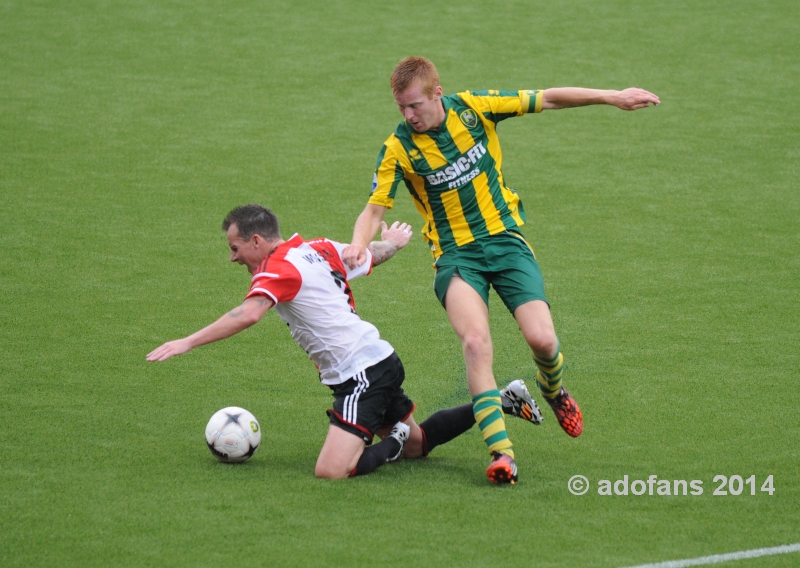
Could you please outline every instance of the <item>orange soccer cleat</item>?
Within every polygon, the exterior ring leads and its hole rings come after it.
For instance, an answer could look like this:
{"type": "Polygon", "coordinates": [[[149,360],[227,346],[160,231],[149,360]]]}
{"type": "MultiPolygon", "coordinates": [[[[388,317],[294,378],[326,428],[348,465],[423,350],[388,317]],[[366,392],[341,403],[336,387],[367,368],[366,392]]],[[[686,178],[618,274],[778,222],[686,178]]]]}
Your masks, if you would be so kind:
{"type": "Polygon", "coordinates": [[[516,464],[513,458],[506,454],[502,454],[497,452],[493,452],[493,461],[487,468],[486,473],[489,480],[496,484],[516,484],[518,477],[516,464]]]}
{"type": "Polygon", "coordinates": [[[553,410],[559,423],[564,431],[569,435],[573,437],[579,437],[583,430],[583,423],[581,411],[577,404],[567,391],[562,387],[555,398],[550,398],[544,397],[553,410]]]}

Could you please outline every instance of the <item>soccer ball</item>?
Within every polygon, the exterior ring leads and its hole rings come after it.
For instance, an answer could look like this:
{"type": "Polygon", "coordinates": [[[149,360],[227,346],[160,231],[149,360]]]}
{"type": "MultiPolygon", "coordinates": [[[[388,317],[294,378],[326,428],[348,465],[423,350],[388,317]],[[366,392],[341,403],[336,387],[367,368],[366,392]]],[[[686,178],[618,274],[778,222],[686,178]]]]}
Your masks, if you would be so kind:
{"type": "Polygon", "coordinates": [[[243,462],[253,455],[260,445],[261,439],[260,425],[252,413],[242,408],[233,406],[221,409],[213,415],[206,426],[205,435],[208,447],[212,454],[220,461],[229,463],[243,462]]]}

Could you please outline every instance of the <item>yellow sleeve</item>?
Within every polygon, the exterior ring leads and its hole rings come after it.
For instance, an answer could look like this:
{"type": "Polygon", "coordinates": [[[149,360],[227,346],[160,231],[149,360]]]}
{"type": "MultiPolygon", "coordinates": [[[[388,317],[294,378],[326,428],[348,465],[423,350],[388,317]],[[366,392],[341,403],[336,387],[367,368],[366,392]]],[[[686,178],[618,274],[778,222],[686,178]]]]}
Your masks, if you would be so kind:
{"type": "Polygon", "coordinates": [[[527,113],[538,112],[542,110],[543,91],[536,90],[503,91],[495,90],[486,91],[469,91],[458,93],[459,97],[469,106],[488,118],[496,122],[515,116],[520,116],[527,113]]]}
{"type": "Polygon", "coordinates": [[[393,134],[385,143],[378,157],[373,179],[372,190],[368,203],[386,207],[392,209],[397,188],[404,177],[403,158],[407,158],[404,153],[399,157],[396,146],[400,144],[393,134]]]}

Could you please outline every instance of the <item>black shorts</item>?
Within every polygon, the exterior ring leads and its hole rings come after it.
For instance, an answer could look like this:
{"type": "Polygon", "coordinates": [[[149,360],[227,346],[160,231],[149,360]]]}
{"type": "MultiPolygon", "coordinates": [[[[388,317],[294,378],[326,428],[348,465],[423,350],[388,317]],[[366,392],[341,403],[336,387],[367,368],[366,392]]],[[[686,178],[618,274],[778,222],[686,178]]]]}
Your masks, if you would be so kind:
{"type": "Polygon", "coordinates": [[[331,424],[362,438],[367,444],[371,444],[376,431],[385,426],[392,426],[399,421],[404,421],[413,413],[415,406],[401,388],[405,375],[403,365],[396,353],[392,353],[389,357],[340,384],[331,386],[334,398],[333,408],[327,411],[331,424]]]}

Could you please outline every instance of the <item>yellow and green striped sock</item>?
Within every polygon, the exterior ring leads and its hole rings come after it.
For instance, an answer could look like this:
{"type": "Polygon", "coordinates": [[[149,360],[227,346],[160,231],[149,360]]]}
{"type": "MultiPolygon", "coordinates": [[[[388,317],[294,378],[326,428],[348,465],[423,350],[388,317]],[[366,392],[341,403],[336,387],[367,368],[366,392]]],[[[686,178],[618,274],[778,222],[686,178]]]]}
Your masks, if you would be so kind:
{"type": "Polygon", "coordinates": [[[562,385],[563,356],[559,349],[554,357],[550,359],[543,358],[534,354],[534,360],[538,368],[537,379],[537,384],[544,397],[551,398],[556,397],[562,385]]]}
{"type": "Polygon", "coordinates": [[[475,419],[490,453],[505,453],[514,458],[513,446],[507,435],[499,390],[493,389],[473,397],[473,411],[475,419]]]}

